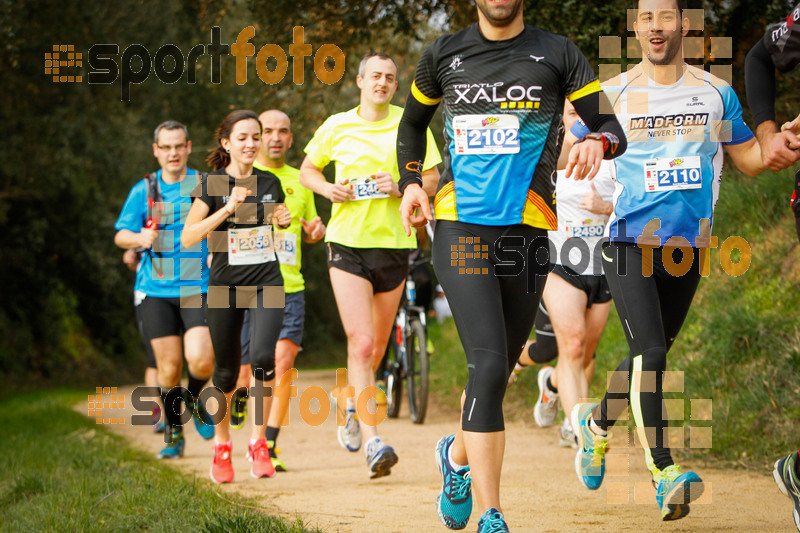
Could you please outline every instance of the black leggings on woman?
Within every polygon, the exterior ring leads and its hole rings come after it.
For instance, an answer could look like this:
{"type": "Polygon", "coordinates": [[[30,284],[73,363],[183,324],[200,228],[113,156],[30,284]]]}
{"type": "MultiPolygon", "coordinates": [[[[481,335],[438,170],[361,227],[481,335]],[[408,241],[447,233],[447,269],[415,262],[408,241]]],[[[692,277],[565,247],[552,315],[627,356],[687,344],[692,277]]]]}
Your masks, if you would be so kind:
{"type": "Polygon", "coordinates": [[[594,409],[593,417],[601,428],[607,429],[615,423],[629,404],[636,425],[639,438],[644,448],[648,468],[652,471],[654,467],[661,470],[673,464],[669,449],[665,444],[664,429],[669,425],[663,414],[663,374],[666,368],[666,356],[684,322],[700,279],[700,255],[697,248],[673,249],[672,259],[666,267],[663,260],[663,248],[641,247],[631,243],[611,243],[603,249],[603,263],[606,276],[630,349],[629,354],[617,368],[610,381],[605,396],[599,406],[594,409]],[[692,264],[685,273],[677,264],[687,264],[690,259],[692,264]],[[652,252],[652,269],[648,268],[649,257],[652,252]]]}
{"type": "MultiPolygon", "coordinates": [[[[275,348],[281,329],[284,311],[283,307],[264,307],[264,288],[260,287],[251,291],[245,291],[240,288],[238,298],[235,288],[210,287],[206,310],[206,316],[215,356],[215,368],[212,383],[224,393],[229,393],[235,389],[241,363],[241,332],[245,309],[250,311],[250,360],[254,378],[262,381],[268,381],[274,378],[275,360],[275,348]],[[228,289],[228,307],[224,308],[219,305],[219,292],[228,289]]],[[[266,287],[270,292],[284,287],[266,287]]]]}

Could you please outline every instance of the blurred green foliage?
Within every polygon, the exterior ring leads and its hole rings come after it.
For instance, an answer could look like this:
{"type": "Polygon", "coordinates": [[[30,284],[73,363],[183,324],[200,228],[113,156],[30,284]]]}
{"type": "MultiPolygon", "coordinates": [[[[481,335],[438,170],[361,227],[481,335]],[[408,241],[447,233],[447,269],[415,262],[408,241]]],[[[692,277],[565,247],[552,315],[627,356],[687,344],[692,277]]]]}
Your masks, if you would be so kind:
{"type": "MultiPolygon", "coordinates": [[[[131,290],[134,275],[121,264],[121,251],[113,245],[113,225],[132,184],[156,167],[151,148],[153,127],[168,118],[188,125],[193,145],[190,166],[205,171],[205,152],[214,146],[212,132],[229,110],[281,108],[292,117],[295,141],[286,161],[299,167],[305,144],[327,115],[357,106],[356,65],[366,51],[387,50],[398,61],[400,86],[394,102],[403,105],[421,49],[439,33],[458,30],[477,19],[472,3],[437,0],[391,0],[332,2],[316,0],[254,0],[146,2],[142,0],[108,3],[3,0],[0,4],[0,68],[4,74],[0,112],[4,133],[0,156],[4,162],[0,187],[0,306],[0,379],[14,386],[56,381],[92,384],[98,375],[125,380],[139,377],[145,356],[134,325],[131,290]],[[84,54],[82,73],[90,72],[87,52],[93,44],[119,44],[120,57],[130,44],[142,44],[153,55],[164,44],[173,43],[186,55],[194,45],[210,42],[212,26],[220,26],[223,43],[233,44],[240,30],[253,24],[255,49],[272,42],[288,51],[295,26],[304,26],[304,39],[315,51],[324,43],[337,44],[346,55],[347,70],[341,81],[328,87],[315,77],[313,58],[305,58],[303,85],[293,84],[291,63],[285,79],[276,85],[265,85],[257,78],[254,58],[248,61],[248,83],[236,85],[234,57],[222,57],[221,84],[211,84],[209,57],[198,60],[197,83],[161,83],[152,71],[146,82],[132,86],[130,102],[120,101],[119,77],[113,84],[54,83],[44,73],[44,55],[55,44],[70,44],[84,54]]],[[[571,37],[596,66],[607,59],[598,59],[598,35],[627,35],[626,1],[580,2],[573,0],[525,1],[527,22],[571,37]]],[[[343,360],[343,335],[328,281],[323,245],[304,249],[308,299],[305,362],[335,365],[343,360]]],[[[780,19],[791,8],[791,1],[737,2],[706,0],[704,36],[730,36],[733,44],[734,84],[743,99],[741,68],[744,54],[761,34],[767,22],[780,19]]],[[[789,89],[797,76],[784,78],[778,109],[782,119],[795,115],[800,103],[798,93],[789,89]]],[[[330,203],[317,197],[318,208],[325,221],[329,217],[330,203]]],[[[431,128],[440,140],[441,120],[438,114],[431,128]]]]}

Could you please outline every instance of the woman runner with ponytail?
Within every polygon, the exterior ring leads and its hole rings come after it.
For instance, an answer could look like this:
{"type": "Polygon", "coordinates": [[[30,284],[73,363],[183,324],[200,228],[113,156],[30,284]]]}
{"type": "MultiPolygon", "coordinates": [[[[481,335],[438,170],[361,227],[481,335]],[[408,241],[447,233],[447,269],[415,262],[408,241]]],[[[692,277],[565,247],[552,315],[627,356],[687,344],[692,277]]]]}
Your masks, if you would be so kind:
{"type": "MultiPolygon", "coordinates": [[[[287,228],[292,216],[283,204],[285,197],[278,178],[271,173],[252,168],[260,146],[261,125],[255,112],[237,109],[225,118],[215,134],[218,145],[206,159],[214,171],[201,176],[200,183],[192,194],[195,199],[189,212],[181,239],[183,246],[189,248],[209,238],[209,250],[213,251],[206,314],[216,359],[213,384],[225,394],[226,402],[221,420],[217,417],[215,429],[214,458],[210,473],[212,480],[218,483],[233,482],[234,476],[231,460],[230,421],[230,400],[235,388],[241,358],[239,341],[245,308],[251,312],[251,364],[256,388],[274,386],[275,364],[274,351],[283,319],[284,295],[283,282],[273,244],[273,226],[287,228]]],[[[263,403],[254,411],[252,432],[248,452],[252,477],[271,477],[274,473],[265,436],[267,414],[270,410],[272,397],[262,392],[253,394],[254,400],[263,403]]]]}

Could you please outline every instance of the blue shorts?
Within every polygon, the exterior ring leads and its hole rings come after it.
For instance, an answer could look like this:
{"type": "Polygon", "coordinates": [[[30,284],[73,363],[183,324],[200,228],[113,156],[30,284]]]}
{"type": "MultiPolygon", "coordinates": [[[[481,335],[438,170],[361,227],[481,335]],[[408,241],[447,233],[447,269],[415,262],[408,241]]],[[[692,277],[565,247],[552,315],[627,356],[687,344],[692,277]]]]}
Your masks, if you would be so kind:
{"type": "MultiPolygon", "coordinates": [[[[279,340],[286,339],[290,340],[298,346],[301,346],[304,325],[305,307],[305,302],[304,291],[300,291],[295,293],[286,293],[283,324],[279,336],[279,340]]],[[[241,365],[250,364],[249,349],[250,334],[249,323],[249,313],[246,312],[242,329],[241,339],[242,349],[242,354],[241,365]]]]}

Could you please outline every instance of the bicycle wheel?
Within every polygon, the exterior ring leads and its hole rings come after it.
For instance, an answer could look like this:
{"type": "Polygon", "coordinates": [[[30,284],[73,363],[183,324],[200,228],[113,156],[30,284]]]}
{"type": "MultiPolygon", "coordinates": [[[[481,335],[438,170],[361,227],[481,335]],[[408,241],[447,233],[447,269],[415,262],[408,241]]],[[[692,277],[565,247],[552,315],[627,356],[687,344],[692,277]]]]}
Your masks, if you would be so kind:
{"type": "Polygon", "coordinates": [[[399,414],[402,398],[402,394],[401,351],[401,347],[397,344],[395,331],[393,331],[388,344],[387,351],[386,377],[387,397],[387,416],[390,418],[397,418],[399,414]]]}
{"type": "Polygon", "coordinates": [[[406,344],[407,375],[406,375],[408,391],[410,416],[412,421],[417,424],[423,423],[426,415],[428,394],[428,384],[429,362],[427,350],[427,339],[425,329],[418,318],[412,318],[410,322],[410,331],[405,340],[406,344]]]}

